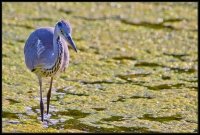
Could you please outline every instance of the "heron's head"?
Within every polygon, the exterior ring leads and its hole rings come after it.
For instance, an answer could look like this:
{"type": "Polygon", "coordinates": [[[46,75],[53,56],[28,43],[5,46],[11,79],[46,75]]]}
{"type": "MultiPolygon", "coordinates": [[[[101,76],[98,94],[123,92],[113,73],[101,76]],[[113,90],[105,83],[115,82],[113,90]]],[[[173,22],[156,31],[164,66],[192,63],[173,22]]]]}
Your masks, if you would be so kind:
{"type": "Polygon", "coordinates": [[[71,34],[72,30],[70,26],[69,22],[67,22],[63,20],[59,21],[56,25],[58,32],[58,34],[64,38],[72,47],[77,53],[77,49],[75,44],[72,38],[71,34]]]}

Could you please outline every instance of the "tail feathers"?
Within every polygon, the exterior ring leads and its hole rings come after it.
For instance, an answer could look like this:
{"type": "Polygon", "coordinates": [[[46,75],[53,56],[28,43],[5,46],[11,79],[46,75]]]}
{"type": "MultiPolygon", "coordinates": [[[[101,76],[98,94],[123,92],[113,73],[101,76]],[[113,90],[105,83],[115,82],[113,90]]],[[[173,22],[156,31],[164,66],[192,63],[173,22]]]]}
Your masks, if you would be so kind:
{"type": "Polygon", "coordinates": [[[35,68],[30,71],[33,72],[36,70],[36,69],[35,68]]]}
{"type": "Polygon", "coordinates": [[[41,69],[42,67],[42,65],[38,65],[32,69],[31,72],[35,72],[37,69],[41,69]]]}

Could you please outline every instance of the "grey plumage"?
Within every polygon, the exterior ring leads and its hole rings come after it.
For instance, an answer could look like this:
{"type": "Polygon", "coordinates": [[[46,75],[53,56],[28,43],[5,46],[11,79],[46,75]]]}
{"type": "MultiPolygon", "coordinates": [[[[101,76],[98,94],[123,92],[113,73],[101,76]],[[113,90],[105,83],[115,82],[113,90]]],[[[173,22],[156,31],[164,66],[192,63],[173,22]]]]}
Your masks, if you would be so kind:
{"type": "Polygon", "coordinates": [[[69,63],[69,53],[67,43],[72,46],[73,49],[77,52],[76,46],[73,41],[71,36],[71,32],[72,30],[69,23],[65,21],[61,20],[55,26],[55,28],[51,27],[45,27],[39,28],[32,32],[28,38],[25,44],[24,50],[25,62],[28,69],[37,75],[39,80],[40,90],[40,101],[41,119],[43,122],[43,113],[44,107],[42,97],[42,77],[51,77],[50,87],[47,96],[47,115],[49,111],[49,106],[51,93],[51,89],[53,80],[53,77],[59,72],[61,72],[65,70],[69,63]]]}

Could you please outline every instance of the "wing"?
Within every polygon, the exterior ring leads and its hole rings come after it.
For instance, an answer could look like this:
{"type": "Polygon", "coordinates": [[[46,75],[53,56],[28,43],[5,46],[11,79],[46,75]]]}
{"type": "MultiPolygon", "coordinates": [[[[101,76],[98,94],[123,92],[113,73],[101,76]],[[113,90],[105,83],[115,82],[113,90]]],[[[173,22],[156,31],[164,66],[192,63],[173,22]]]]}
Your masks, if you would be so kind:
{"type": "Polygon", "coordinates": [[[45,47],[40,39],[38,39],[36,44],[37,50],[37,54],[38,58],[39,58],[41,54],[45,51],[45,47]]]}
{"type": "Polygon", "coordinates": [[[37,53],[38,55],[37,51],[38,53],[37,49],[38,37],[34,34],[36,33],[32,33],[27,40],[24,48],[24,53],[26,66],[31,70],[35,68],[34,67],[38,64],[38,58],[37,53]]]}
{"type": "Polygon", "coordinates": [[[47,28],[40,28],[36,30],[32,33],[31,34],[27,40],[25,44],[24,51],[25,58],[25,62],[27,66],[30,70],[32,70],[38,66],[42,66],[50,60],[50,56],[53,56],[51,55],[53,48],[53,31],[54,29],[50,27],[45,27],[47,28]]]}

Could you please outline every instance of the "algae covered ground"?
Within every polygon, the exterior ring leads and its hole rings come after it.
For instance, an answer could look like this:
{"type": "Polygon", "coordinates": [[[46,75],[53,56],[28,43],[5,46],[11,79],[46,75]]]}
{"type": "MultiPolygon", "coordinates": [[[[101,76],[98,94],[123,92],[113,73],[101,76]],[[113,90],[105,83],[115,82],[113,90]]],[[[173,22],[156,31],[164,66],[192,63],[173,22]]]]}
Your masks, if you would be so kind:
{"type": "MultiPolygon", "coordinates": [[[[198,131],[198,100],[197,96],[198,92],[198,56],[198,47],[197,42],[198,36],[197,3],[131,3],[116,2],[112,3],[108,2],[80,3],[50,3],[46,2],[28,3],[10,3],[2,2],[2,98],[2,132],[101,132],[127,132],[142,133],[165,132],[188,132],[190,133],[198,131]],[[31,32],[38,27],[49,26],[54,27],[56,23],[61,19],[69,20],[73,29],[72,36],[78,48],[78,53],[74,52],[70,47],[70,64],[66,72],[57,76],[54,82],[50,108],[50,115],[46,117],[44,122],[40,122],[39,97],[39,84],[36,76],[28,70],[24,62],[24,54],[23,50],[25,42],[31,32]]],[[[46,111],[46,96],[49,85],[50,78],[45,78],[44,81],[43,97],[46,111]]]]}

